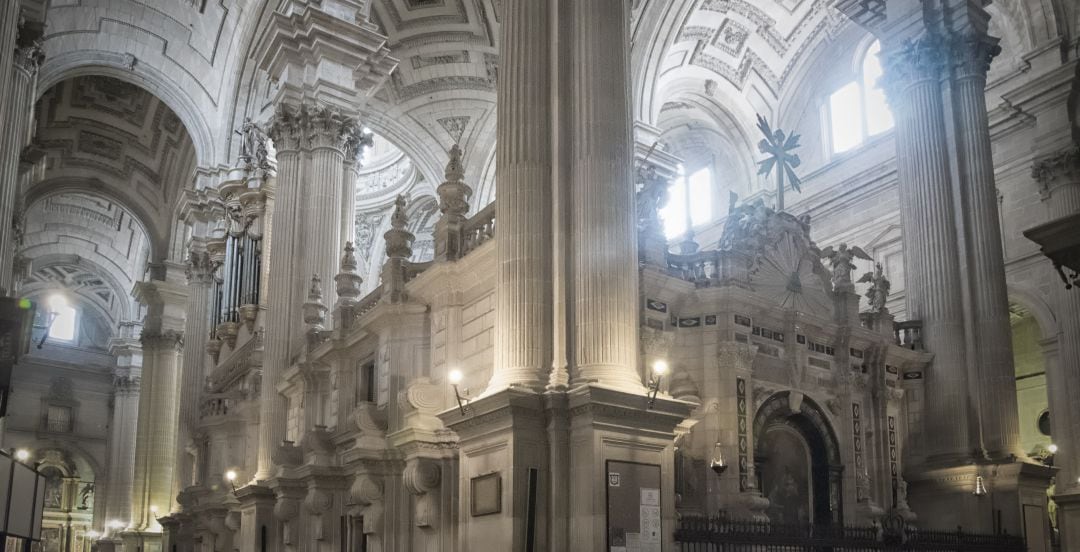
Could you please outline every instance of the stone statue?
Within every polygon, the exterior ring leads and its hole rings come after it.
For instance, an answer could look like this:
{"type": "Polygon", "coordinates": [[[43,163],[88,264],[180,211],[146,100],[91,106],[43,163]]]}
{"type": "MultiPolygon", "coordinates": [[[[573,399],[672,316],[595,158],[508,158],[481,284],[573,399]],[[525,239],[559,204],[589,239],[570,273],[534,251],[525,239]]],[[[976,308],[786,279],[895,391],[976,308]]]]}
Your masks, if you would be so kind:
{"type": "Polygon", "coordinates": [[[663,233],[658,212],[665,207],[669,199],[668,188],[669,182],[657,175],[655,166],[647,163],[638,169],[638,189],[636,195],[636,202],[638,230],[644,232],[648,231],[663,233]]]}
{"type": "Polygon", "coordinates": [[[236,133],[241,136],[240,160],[249,168],[257,168],[264,169],[269,167],[268,158],[268,153],[266,145],[266,135],[260,127],[249,118],[245,118],[244,122],[236,133]]]}
{"type": "Polygon", "coordinates": [[[868,300],[872,312],[877,313],[887,311],[885,304],[890,293],[891,283],[884,275],[881,263],[875,263],[875,271],[865,273],[856,283],[870,283],[871,285],[865,294],[868,300]]]}
{"type": "Polygon", "coordinates": [[[846,243],[841,243],[838,248],[834,250],[832,246],[826,247],[821,253],[822,258],[829,258],[832,270],[832,282],[835,288],[852,288],[851,272],[855,267],[852,261],[856,258],[868,260],[874,260],[858,246],[849,248],[846,243]]]}

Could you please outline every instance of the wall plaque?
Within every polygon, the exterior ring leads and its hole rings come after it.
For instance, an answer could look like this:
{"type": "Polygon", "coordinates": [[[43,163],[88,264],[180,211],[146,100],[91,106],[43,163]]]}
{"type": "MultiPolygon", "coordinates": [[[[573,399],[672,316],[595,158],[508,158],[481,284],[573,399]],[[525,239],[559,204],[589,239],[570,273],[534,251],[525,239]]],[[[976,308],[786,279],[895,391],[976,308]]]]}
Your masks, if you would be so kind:
{"type": "Polygon", "coordinates": [[[501,476],[498,472],[487,474],[471,478],[471,515],[475,517],[493,514],[501,512],[501,476]]]}

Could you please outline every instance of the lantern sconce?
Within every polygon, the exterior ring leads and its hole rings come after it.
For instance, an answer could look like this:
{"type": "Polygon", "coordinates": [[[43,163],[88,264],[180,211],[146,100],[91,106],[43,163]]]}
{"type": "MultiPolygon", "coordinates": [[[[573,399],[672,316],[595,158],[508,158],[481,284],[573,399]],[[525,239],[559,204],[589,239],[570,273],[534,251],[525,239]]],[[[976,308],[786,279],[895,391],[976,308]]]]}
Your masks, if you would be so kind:
{"type": "Polygon", "coordinates": [[[980,475],[976,477],[975,484],[975,488],[973,494],[979,497],[984,496],[989,493],[985,484],[983,477],[980,475]]]}
{"type": "Polygon", "coordinates": [[[235,485],[235,481],[237,477],[237,472],[234,470],[228,470],[225,474],[225,478],[230,484],[233,492],[236,493],[237,489],[235,485]]]}
{"type": "Polygon", "coordinates": [[[458,384],[462,381],[463,377],[461,371],[457,369],[453,369],[448,374],[448,379],[454,390],[455,397],[461,414],[464,417],[470,410],[469,406],[468,389],[464,389],[464,395],[459,390],[458,384]]]}
{"type": "Polygon", "coordinates": [[[663,375],[668,371],[668,365],[666,361],[662,359],[655,361],[652,367],[652,375],[649,380],[647,396],[649,396],[648,407],[651,409],[655,402],[663,375]]]}
{"type": "Polygon", "coordinates": [[[722,445],[720,441],[717,441],[714,446],[710,462],[710,467],[719,478],[726,470],[728,466],[723,456],[722,449],[722,445]]]}

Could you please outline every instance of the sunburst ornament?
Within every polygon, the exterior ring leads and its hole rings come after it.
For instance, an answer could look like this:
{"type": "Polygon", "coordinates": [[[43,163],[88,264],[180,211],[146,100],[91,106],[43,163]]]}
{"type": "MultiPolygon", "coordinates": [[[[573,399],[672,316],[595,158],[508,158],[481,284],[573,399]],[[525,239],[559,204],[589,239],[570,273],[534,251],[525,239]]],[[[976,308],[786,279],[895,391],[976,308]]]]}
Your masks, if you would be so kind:
{"type": "Polygon", "coordinates": [[[815,269],[818,261],[812,252],[805,247],[795,235],[785,231],[776,242],[766,247],[754,276],[754,286],[757,291],[764,295],[773,297],[782,307],[799,311],[824,314],[831,312],[832,302],[825,289],[824,281],[815,269]]]}
{"type": "Polygon", "coordinates": [[[802,164],[799,155],[792,152],[799,147],[800,134],[793,134],[789,136],[783,131],[778,129],[773,130],[765,118],[757,114],[757,127],[765,137],[758,143],[758,150],[768,156],[760,162],[758,174],[768,177],[776,168],[777,196],[777,212],[784,211],[784,195],[785,179],[789,182],[795,191],[801,193],[801,180],[793,170],[802,164]]]}

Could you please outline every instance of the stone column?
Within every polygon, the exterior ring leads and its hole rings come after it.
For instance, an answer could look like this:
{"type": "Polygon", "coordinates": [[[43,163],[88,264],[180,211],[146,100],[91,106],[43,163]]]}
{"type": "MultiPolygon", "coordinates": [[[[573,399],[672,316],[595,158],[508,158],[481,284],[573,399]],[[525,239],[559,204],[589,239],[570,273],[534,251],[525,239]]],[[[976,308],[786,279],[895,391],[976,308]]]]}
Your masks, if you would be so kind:
{"type": "MultiPolygon", "coordinates": [[[[343,115],[335,109],[318,107],[310,109],[311,119],[309,139],[310,155],[309,170],[305,175],[304,199],[301,203],[301,218],[305,221],[303,234],[294,242],[305,255],[303,263],[309,273],[317,274],[322,281],[330,281],[337,272],[341,248],[342,206],[346,199],[343,194],[343,182],[345,171],[345,154],[351,136],[358,135],[360,131],[355,119],[343,115]]],[[[331,285],[325,288],[325,304],[332,305],[336,302],[336,292],[331,285]]],[[[290,259],[294,264],[300,259],[290,259]]]]}
{"type": "Polygon", "coordinates": [[[194,483],[194,465],[186,449],[199,423],[199,408],[205,375],[204,368],[207,361],[206,346],[209,336],[211,291],[213,287],[215,268],[204,248],[193,247],[188,259],[187,272],[189,294],[184,332],[185,338],[179,402],[180,422],[177,435],[176,452],[177,475],[173,493],[178,493],[194,483]]]}
{"type": "Polygon", "coordinates": [[[146,308],[142,334],[143,365],[139,403],[132,499],[132,517],[124,534],[125,550],[135,550],[142,537],[158,538],[162,529],[155,518],[166,515],[174,509],[173,479],[175,472],[177,431],[179,424],[179,376],[182,359],[183,335],[188,292],[179,275],[181,267],[172,263],[165,263],[152,269],[162,278],[137,283],[133,294],[146,308]]]}
{"type": "Polygon", "coordinates": [[[922,335],[925,347],[935,355],[926,383],[928,411],[925,428],[927,457],[932,461],[959,462],[969,458],[972,449],[968,423],[968,383],[965,352],[964,307],[960,292],[961,284],[959,238],[954,216],[957,211],[950,176],[944,109],[939,81],[942,77],[945,45],[939,36],[931,34],[905,44],[890,55],[887,61],[886,82],[896,120],[897,148],[901,214],[905,235],[905,263],[909,277],[906,295],[908,317],[923,322],[922,335]]]}
{"type": "Polygon", "coordinates": [[[262,368],[262,381],[260,392],[258,467],[255,476],[256,481],[268,479],[272,474],[272,455],[285,437],[286,402],[274,386],[279,376],[288,366],[300,327],[299,306],[302,301],[304,280],[296,260],[301,250],[295,246],[302,227],[300,219],[302,164],[300,151],[304,141],[302,127],[296,113],[291,108],[280,106],[269,129],[269,134],[277,150],[278,170],[274,195],[274,202],[267,237],[268,247],[264,247],[263,255],[269,255],[269,269],[267,281],[267,314],[265,350],[262,368]]]}
{"type": "MultiPolygon", "coordinates": [[[[1056,362],[1048,363],[1046,368],[1051,417],[1051,433],[1058,450],[1054,458],[1058,470],[1055,491],[1063,550],[1080,549],[1080,402],[1076,401],[1080,394],[1080,288],[1069,289],[1053,274],[1050,295],[1058,325],[1056,362]]],[[[1056,154],[1040,159],[1034,164],[1033,175],[1040,189],[1042,200],[1048,211],[1047,221],[1054,221],[1080,213],[1080,147],[1073,146],[1056,154]]]]}
{"type": "MultiPolygon", "coordinates": [[[[630,94],[628,67],[629,39],[629,5],[623,0],[572,1],[571,58],[571,184],[573,192],[571,223],[572,235],[577,237],[572,245],[574,349],[575,382],[593,381],[634,392],[643,387],[636,365],[638,346],[638,276],[636,243],[635,196],[631,172],[633,156],[631,143],[630,94]]],[[[500,211],[500,224],[508,219],[500,211]]]]}
{"type": "Polygon", "coordinates": [[[137,339],[127,336],[113,340],[109,352],[117,357],[117,368],[112,377],[112,414],[109,424],[109,460],[106,469],[106,486],[103,490],[105,513],[102,518],[106,527],[96,527],[99,531],[108,526],[110,521],[117,520],[126,525],[131,519],[132,483],[135,472],[135,435],[138,419],[138,398],[142,359],[137,339]]]}
{"type": "Polygon", "coordinates": [[[0,138],[0,295],[11,293],[13,285],[13,263],[15,252],[15,234],[12,221],[15,214],[20,189],[20,155],[24,146],[29,143],[34,104],[36,97],[37,70],[44,57],[37,43],[16,50],[8,87],[5,97],[7,114],[0,138]]]}
{"type": "Polygon", "coordinates": [[[488,394],[512,385],[538,388],[547,383],[547,373],[551,365],[552,309],[552,224],[551,217],[552,175],[551,43],[550,28],[553,5],[552,0],[508,0],[504,5],[498,86],[497,149],[497,254],[496,315],[494,342],[494,372],[488,387],[488,394]]]}
{"type": "Polygon", "coordinates": [[[977,368],[982,446],[989,457],[1002,460],[1013,454],[1022,457],[1025,453],[1020,449],[1015,376],[999,213],[985,95],[986,77],[992,58],[1000,52],[997,39],[977,30],[964,35],[953,35],[951,48],[954,64],[953,101],[958,149],[958,170],[963,201],[960,207],[967,230],[969,262],[967,271],[971,292],[971,329],[977,345],[971,351],[977,368]]]}

